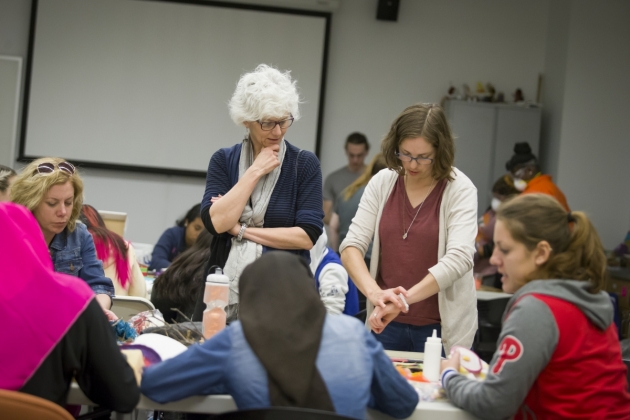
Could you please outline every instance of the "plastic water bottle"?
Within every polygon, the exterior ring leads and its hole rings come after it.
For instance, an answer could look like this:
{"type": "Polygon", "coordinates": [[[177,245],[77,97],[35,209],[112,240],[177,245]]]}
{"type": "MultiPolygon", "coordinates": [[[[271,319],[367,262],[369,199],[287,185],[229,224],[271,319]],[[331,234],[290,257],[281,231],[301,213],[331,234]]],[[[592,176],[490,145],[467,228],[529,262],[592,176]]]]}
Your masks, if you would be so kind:
{"type": "Polygon", "coordinates": [[[229,278],[223,274],[221,268],[217,268],[215,273],[208,275],[205,283],[204,300],[206,307],[203,313],[203,334],[206,341],[226,327],[226,315],[225,308],[228,304],[229,292],[229,278]]]}
{"type": "Polygon", "coordinates": [[[442,343],[441,338],[437,337],[436,331],[434,328],[432,337],[427,337],[424,350],[423,373],[424,378],[432,382],[437,382],[440,377],[442,343]]]}

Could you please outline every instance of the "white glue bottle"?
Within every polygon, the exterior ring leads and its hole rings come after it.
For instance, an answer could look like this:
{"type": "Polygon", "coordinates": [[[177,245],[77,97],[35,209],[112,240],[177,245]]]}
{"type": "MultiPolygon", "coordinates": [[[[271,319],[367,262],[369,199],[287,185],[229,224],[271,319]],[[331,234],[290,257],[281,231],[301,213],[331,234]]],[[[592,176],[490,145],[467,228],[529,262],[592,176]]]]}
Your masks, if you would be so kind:
{"type": "Polygon", "coordinates": [[[423,375],[426,380],[433,382],[437,382],[440,377],[442,343],[441,339],[437,335],[436,331],[434,328],[432,337],[427,337],[425,344],[424,350],[423,371],[423,375]]]}
{"type": "Polygon", "coordinates": [[[206,279],[204,295],[204,303],[206,303],[206,308],[203,313],[203,334],[206,341],[226,327],[226,316],[225,307],[227,306],[229,297],[229,278],[224,274],[220,268],[217,268],[215,273],[209,274],[206,279]]]}

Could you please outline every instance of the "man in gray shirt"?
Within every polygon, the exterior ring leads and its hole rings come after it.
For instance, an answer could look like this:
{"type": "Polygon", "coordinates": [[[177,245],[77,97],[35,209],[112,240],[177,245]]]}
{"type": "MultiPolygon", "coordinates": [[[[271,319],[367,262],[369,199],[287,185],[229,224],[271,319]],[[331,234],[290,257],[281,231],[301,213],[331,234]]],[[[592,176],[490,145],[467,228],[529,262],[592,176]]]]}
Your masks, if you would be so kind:
{"type": "Polygon", "coordinates": [[[355,132],[347,137],[345,144],[345,150],[348,160],[348,165],[343,167],[328,175],[324,184],[323,195],[324,223],[329,225],[331,216],[333,212],[333,205],[336,199],[341,195],[342,191],[359,177],[365,168],[364,161],[369,151],[369,144],[365,135],[361,133],[355,132]]]}

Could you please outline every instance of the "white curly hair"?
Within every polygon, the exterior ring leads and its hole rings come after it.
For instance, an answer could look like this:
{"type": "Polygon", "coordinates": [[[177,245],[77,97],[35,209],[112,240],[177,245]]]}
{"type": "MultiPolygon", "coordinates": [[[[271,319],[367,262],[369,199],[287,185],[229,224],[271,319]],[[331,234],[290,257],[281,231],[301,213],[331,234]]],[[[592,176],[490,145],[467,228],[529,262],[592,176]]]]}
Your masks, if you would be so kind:
{"type": "Polygon", "coordinates": [[[230,116],[237,126],[247,121],[255,121],[267,118],[281,118],[290,113],[296,121],[300,118],[299,106],[300,100],[295,81],[290,75],[290,71],[282,72],[271,66],[264,64],[259,64],[253,72],[243,74],[237,84],[236,89],[228,104],[230,116]]]}

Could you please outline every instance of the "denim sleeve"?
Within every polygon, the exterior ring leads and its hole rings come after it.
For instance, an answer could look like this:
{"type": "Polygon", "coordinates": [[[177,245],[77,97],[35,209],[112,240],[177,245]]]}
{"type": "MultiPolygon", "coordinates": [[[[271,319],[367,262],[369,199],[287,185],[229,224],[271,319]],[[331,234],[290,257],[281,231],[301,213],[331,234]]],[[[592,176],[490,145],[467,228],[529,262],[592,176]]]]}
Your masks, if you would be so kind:
{"type": "Polygon", "coordinates": [[[82,279],[91,287],[95,294],[106,294],[110,296],[114,296],[115,290],[111,279],[105,276],[102,264],[100,260],[98,260],[94,243],[91,234],[85,229],[80,229],[79,232],[81,236],[81,258],[83,266],[79,272],[78,276],[82,279]]]}
{"type": "Polygon", "coordinates": [[[151,263],[148,270],[159,270],[167,267],[172,263],[169,260],[170,250],[177,247],[179,243],[179,238],[177,238],[173,229],[169,228],[161,235],[157,243],[154,247],[152,254],[151,263]]]}
{"type": "Polygon", "coordinates": [[[174,358],[145,369],[142,377],[141,392],[152,400],[163,404],[196,395],[227,394],[225,370],[229,360],[231,347],[229,327],[202,344],[196,344],[189,347],[187,351],[174,358]]]}
{"type": "Polygon", "coordinates": [[[365,329],[366,345],[373,361],[373,372],[371,388],[371,398],[367,407],[378,410],[395,418],[405,418],[411,416],[415,409],[419,401],[418,395],[411,385],[396,371],[390,359],[384,352],[382,345],[365,329]]]}
{"type": "Polygon", "coordinates": [[[319,233],[313,242],[315,243],[323,231],[323,222],[324,214],[323,210],[322,181],[322,175],[319,161],[315,155],[310,152],[304,151],[299,154],[296,162],[298,175],[298,181],[296,225],[310,225],[317,229],[319,233]]]}

